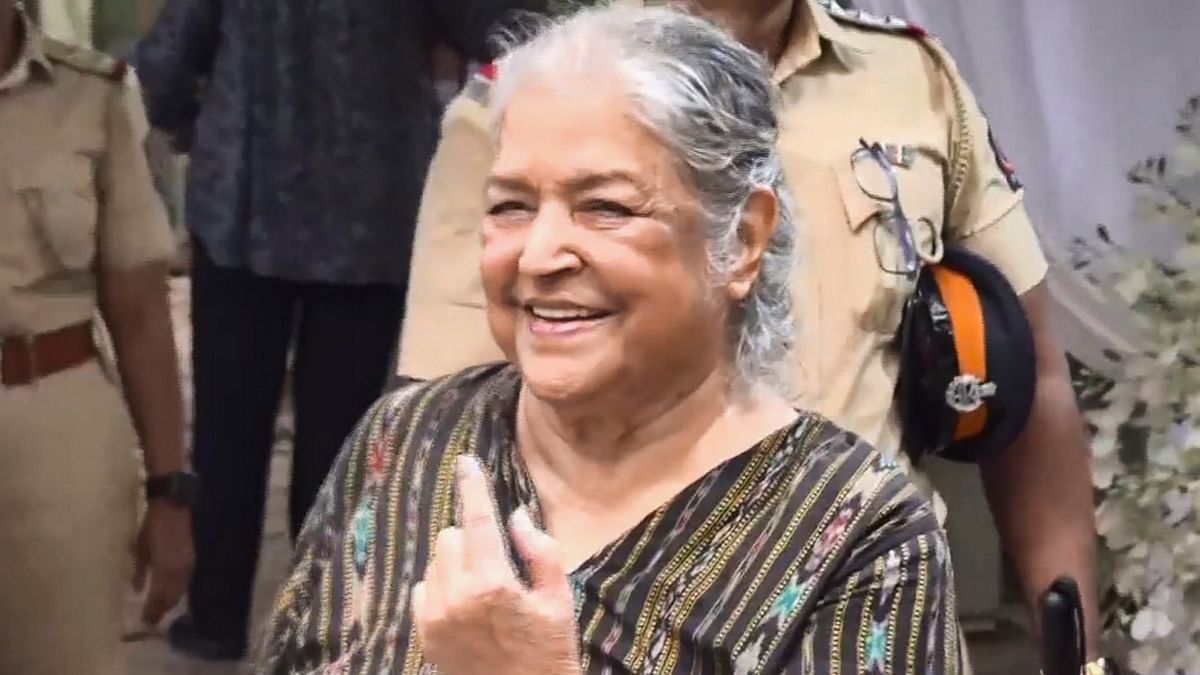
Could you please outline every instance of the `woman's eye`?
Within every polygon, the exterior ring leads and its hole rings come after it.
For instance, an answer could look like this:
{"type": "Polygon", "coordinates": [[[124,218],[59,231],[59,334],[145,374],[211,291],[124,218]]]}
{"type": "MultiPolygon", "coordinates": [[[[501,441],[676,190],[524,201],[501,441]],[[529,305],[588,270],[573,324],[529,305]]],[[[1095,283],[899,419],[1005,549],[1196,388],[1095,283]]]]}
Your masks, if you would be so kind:
{"type": "Polygon", "coordinates": [[[586,212],[606,217],[625,218],[629,218],[636,215],[633,210],[621,204],[606,200],[596,200],[585,203],[583,210],[586,212]]]}
{"type": "Polygon", "coordinates": [[[487,214],[491,216],[496,216],[508,214],[518,211],[528,211],[529,209],[525,204],[515,201],[505,201],[496,204],[488,209],[487,214]]]}

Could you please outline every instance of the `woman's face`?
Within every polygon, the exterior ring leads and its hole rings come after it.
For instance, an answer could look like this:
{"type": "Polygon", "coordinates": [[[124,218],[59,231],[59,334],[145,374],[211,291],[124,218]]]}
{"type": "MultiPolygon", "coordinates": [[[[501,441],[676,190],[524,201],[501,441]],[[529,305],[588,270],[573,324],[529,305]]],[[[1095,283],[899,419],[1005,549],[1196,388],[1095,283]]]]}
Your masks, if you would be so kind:
{"type": "Polygon", "coordinates": [[[698,204],[681,178],[671,153],[631,117],[626,96],[607,78],[581,78],[567,84],[529,81],[515,94],[500,127],[499,151],[487,186],[481,269],[491,327],[502,350],[520,366],[526,383],[539,398],[578,402],[602,393],[636,401],[694,387],[723,364],[729,296],[710,282],[698,204]]]}

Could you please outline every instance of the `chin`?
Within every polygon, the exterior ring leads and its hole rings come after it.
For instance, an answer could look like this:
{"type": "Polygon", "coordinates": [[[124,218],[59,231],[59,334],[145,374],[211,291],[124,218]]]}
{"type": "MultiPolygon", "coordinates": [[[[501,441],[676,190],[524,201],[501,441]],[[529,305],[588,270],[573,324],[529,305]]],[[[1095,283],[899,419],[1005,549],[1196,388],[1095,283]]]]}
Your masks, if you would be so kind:
{"type": "Polygon", "coordinates": [[[601,388],[601,381],[606,378],[599,377],[601,369],[590,363],[586,363],[571,359],[535,357],[518,361],[524,384],[534,396],[544,401],[562,403],[575,403],[587,399],[601,388]]]}

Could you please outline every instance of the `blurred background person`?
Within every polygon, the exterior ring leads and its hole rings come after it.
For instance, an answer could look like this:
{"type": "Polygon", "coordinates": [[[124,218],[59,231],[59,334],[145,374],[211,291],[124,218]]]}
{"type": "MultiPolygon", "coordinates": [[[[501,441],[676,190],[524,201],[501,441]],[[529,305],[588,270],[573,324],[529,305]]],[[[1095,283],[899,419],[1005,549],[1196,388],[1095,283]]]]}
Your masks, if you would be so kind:
{"type": "Polygon", "coordinates": [[[292,392],[296,421],[289,501],[289,531],[295,536],[341,443],[384,384],[403,309],[416,210],[429,159],[436,143],[439,108],[431,61],[433,41],[440,36],[462,55],[487,60],[489,31],[511,10],[540,8],[534,0],[281,1],[241,4],[222,0],[170,0],[135,53],[151,123],[171,136],[177,150],[190,152],[185,220],[192,236],[191,286],[194,388],[194,464],[206,486],[193,517],[198,558],[189,596],[189,613],[170,627],[171,646],[204,659],[238,659],[244,654],[253,580],[261,536],[272,433],[290,351],[294,353],[292,392]]]}
{"type": "Polygon", "coordinates": [[[141,618],[154,624],[183,596],[193,563],[189,509],[196,479],[184,471],[182,412],[177,366],[167,304],[166,275],[173,248],[166,217],[153,186],[142,146],[148,129],[136,85],[120,61],[45,37],[10,0],[0,0],[0,141],[5,171],[0,183],[0,467],[0,631],[0,672],[57,675],[124,673],[118,649],[125,587],[135,570],[129,551],[135,541],[137,478],[133,449],[142,445],[149,507],[136,540],[136,566],[150,575],[150,589],[141,618]],[[117,358],[117,374],[105,371],[97,357],[94,316],[107,324],[117,358]]]}

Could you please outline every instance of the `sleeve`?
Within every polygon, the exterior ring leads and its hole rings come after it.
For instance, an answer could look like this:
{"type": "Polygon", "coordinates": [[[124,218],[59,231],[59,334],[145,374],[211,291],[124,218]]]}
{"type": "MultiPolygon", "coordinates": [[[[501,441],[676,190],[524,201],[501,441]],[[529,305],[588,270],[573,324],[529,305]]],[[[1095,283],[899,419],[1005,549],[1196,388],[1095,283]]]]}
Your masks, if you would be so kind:
{"type": "Polygon", "coordinates": [[[464,93],[453,101],[444,118],[441,140],[431,164],[421,204],[410,269],[409,289],[398,361],[398,374],[429,379],[456,372],[464,368],[505,359],[490,331],[479,270],[481,225],[485,216],[484,186],[495,152],[484,104],[464,93]]]}
{"type": "Polygon", "coordinates": [[[145,87],[145,102],[151,124],[175,136],[182,150],[190,143],[191,128],[200,108],[200,93],[204,80],[210,75],[219,39],[221,0],[168,0],[149,34],[136,46],[134,61],[145,87]]]}
{"type": "Polygon", "coordinates": [[[546,13],[549,0],[425,0],[426,8],[430,11],[442,34],[462,54],[476,61],[490,61],[495,56],[491,39],[496,30],[502,28],[506,22],[517,20],[522,12],[546,13]]]}
{"type": "Polygon", "coordinates": [[[369,410],[346,441],[324,482],[306,518],[296,541],[290,570],[279,590],[265,626],[255,660],[255,673],[287,675],[316,671],[319,665],[331,661],[330,655],[341,646],[332,644],[337,638],[320,619],[340,611],[341,592],[333,586],[335,556],[342,551],[344,538],[362,493],[362,477],[371,435],[380,431],[390,398],[386,395],[369,410]]]}
{"type": "Polygon", "coordinates": [[[820,675],[828,673],[921,673],[955,675],[964,671],[948,544],[928,508],[922,506],[919,517],[908,523],[897,517],[875,531],[849,555],[848,560],[830,582],[830,588],[822,595],[804,628],[798,653],[785,669],[785,673],[820,675]]]}
{"type": "Polygon", "coordinates": [[[932,48],[945,73],[954,126],[952,136],[957,164],[953,169],[948,221],[948,239],[989,260],[1005,275],[1018,294],[1023,294],[1042,280],[1047,272],[1047,262],[1033,225],[1024,206],[1024,190],[1012,164],[1000,149],[986,117],[950,57],[940,46],[933,44],[932,48]]]}
{"type": "Polygon", "coordinates": [[[151,262],[169,261],[174,255],[174,242],[164,205],[155,187],[148,163],[144,144],[149,131],[135,76],[128,70],[124,82],[113,88],[106,111],[107,125],[107,143],[97,167],[100,218],[98,225],[99,265],[107,269],[128,269],[151,262]]]}

